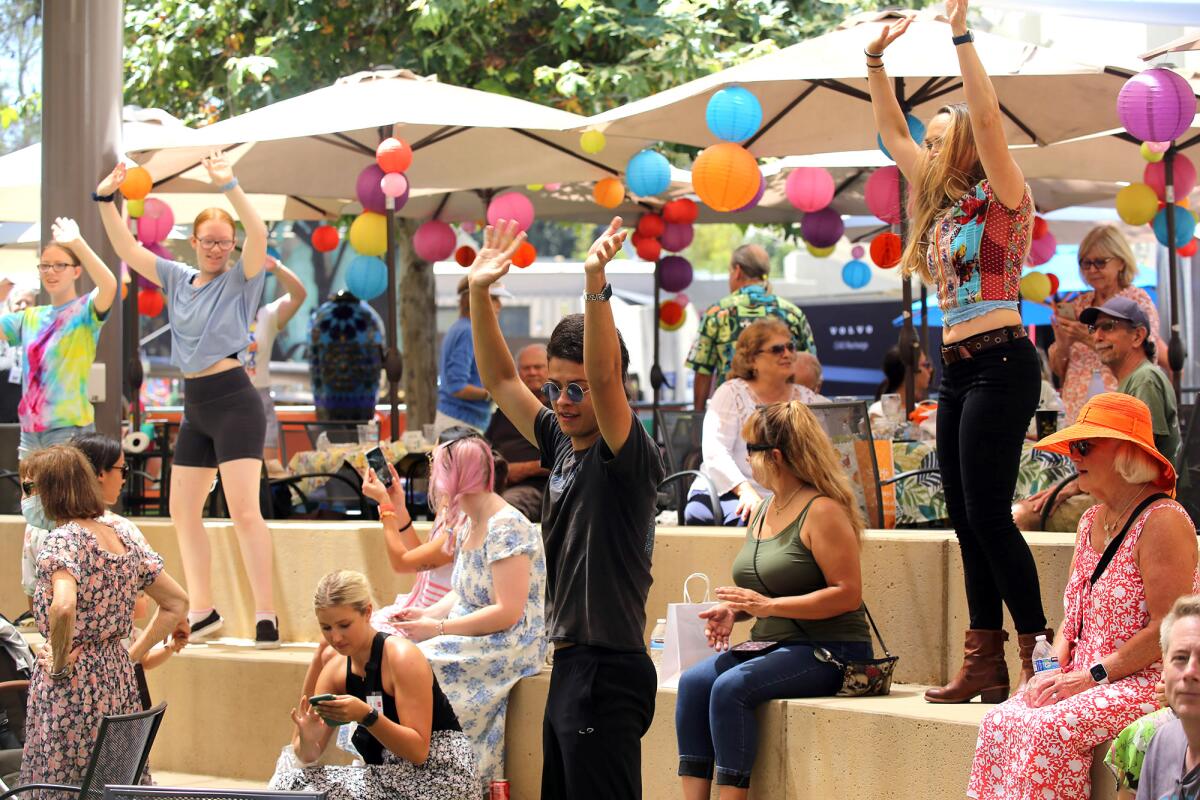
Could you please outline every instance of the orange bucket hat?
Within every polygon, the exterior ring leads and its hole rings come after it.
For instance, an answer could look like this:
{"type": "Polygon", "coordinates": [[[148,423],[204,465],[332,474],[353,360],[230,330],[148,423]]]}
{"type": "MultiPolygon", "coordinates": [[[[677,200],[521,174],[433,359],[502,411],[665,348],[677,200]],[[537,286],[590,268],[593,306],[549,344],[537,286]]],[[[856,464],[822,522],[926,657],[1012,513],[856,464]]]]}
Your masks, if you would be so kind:
{"type": "Polygon", "coordinates": [[[1068,454],[1070,442],[1087,439],[1104,438],[1117,439],[1133,443],[1155,459],[1161,467],[1160,476],[1154,483],[1156,487],[1173,494],[1176,481],[1176,470],[1169,460],[1158,451],[1154,445],[1151,414],[1147,405],[1138,398],[1122,393],[1109,392],[1093,396],[1082,408],[1075,423],[1037,442],[1034,447],[1056,453],[1068,454]]]}

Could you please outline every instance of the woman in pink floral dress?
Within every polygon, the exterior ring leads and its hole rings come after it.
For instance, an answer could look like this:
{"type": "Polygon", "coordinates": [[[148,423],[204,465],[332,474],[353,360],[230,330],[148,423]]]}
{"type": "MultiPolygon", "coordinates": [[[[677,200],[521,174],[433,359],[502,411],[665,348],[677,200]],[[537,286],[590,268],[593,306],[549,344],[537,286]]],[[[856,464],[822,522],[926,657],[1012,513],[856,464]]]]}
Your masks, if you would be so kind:
{"type": "Polygon", "coordinates": [[[1036,446],[1055,452],[1069,452],[1079,472],[1081,487],[1099,501],[1080,520],[1071,574],[1064,595],[1065,617],[1053,649],[1063,669],[1036,674],[1023,692],[992,709],[981,722],[967,795],[978,800],[1088,800],[1093,749],[1157,706],[1154,690],[1163,669],[1157,627],[1177,597],[1200,591],[1195,529],[1182,507],[1163,494],[1174,490],[1175,474],[1171,464],[1155,450],[1149,410],[1139,399],[1124,394],[1102,393],[1085,404],[1075,424],[1043,440],[1036,446]],[[1093,583],[1092,579],[1111,544],[1115,554],[1093,583]]]}
{"type": "MultiPolygon", "coordinates": [[[[22,762],[21,783],[48,783],[78,786],[84,773],[103,716],[142,710],[133,666],[155,642],[162,640],[182,621],[187,609],[186,593],[163,569],[162,558],[134,535],[132,526],[120,516],[107,515],[96,474],[82,453],[72,446],[58,445],[36,452],[25,460],[27,503],[53,524],[38,556],[34,611],[40,633],[46,638],[30,686],[25,749],[22,762]],[[127,652],[121,641],[130,634],[134,602],[142,589],[159,605],[155,617],[127,652]]],[[[42,792],[42,798],[69,797],[70,793],[42,792]]]]}

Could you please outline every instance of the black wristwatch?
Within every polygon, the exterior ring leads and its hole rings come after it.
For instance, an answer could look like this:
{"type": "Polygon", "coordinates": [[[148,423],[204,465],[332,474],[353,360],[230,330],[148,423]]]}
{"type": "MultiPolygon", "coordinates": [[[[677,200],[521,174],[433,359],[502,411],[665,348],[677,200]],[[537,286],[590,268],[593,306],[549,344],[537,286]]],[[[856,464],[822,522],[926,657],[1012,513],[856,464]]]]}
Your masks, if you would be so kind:
{"type": "Polygon", "coordinates": [[[364,727],[369,728],[375,724],[378,720],[380,715],[379,715],[378,711],[372,708],[366,716],[361,720],[360,724],[364,727]]]}
{"type": "Polygon", "coordinates": [[[1109,683],[1109,677],[1106,669],[1101,662],[1097,662],[1089,668],[1089,672],[1094,681],[1099,685],[1104,685],[1109,683]]]}
{"type": "Polygon", "coordinates": [[[955,46],[959,46],[965,44],[974,42],[973,32],[969,30],[967,32],[959,36],[953,36],[952,41],[955,46]]]}
{"type": "Polygon", "coordinates": [[[610,283],[606,283],[604,287],[600,293],[584,293],[584,301],[604,302],[608,302],[612,294],[612,288],[610,283]]]}

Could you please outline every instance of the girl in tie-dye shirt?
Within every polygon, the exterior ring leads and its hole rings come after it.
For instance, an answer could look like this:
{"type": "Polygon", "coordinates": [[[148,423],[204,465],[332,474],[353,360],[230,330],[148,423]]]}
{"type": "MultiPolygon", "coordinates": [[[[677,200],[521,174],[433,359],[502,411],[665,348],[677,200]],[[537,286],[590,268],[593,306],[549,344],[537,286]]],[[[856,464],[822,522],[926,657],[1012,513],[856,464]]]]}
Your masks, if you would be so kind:
{"type": "Polygon", "coordinates": [[[96,352],[100,329],[114,303],[118,280],[81,237],[73,220],[59,218],[52,227],[54,239],[41,253],[38,267],[42,285],[50,300],[49,304],[29,307],[21,311],[0,316],[0,333],[9,344],[23,347],[22,396],[18,409],[21,430],[19,451],[22,458],[37,449],[69,440],[76,432],[92,428],[94,413],[87,394],[87,380],[96,352]],[[84,269],[97,287],[85,296],[78,296],[76,282],[84,269]]]}

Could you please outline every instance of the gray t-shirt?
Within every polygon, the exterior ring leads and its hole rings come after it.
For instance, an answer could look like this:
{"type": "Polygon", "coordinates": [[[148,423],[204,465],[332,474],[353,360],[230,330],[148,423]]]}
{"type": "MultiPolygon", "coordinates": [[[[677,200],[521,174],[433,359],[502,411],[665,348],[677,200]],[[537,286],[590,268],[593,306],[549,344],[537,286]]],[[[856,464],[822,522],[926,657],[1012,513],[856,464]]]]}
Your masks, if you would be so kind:
{"type": "Polygon", "coordinates": [[[650,572],[654,538],[658,483],[666,476],[658,448],[634,413],[627,441],[615,457],[601,437],[588,450],[576,451],[551,410],[541,409],[534,426],[543,466],[551,470],[544,498],[542,529],[548,572],[546,616],[549,639],[631,652],[645,650],[646,599],[652,580],[650,572]]]}
{"type": "Polygon", "coordinates": [[[247,281],[241,260],[228,270],[202,286],[194,286],[194,279],[200,271],[185,264],[157,257],[156,266],[166,299],[171,324],[172,352],[171,361],[185,374],[200,372],[224,358],[237,355],[251,344],[250,326],[260,302],[267,272],[263,270],[247,281]]]}
{"type": "Polygon", "coordinates": [[[1174,719],[1159,728],[1149,744],[1143,764],[1136,796],[1137,800],[1194,800],[1200,797],[1200,766],[1184,774],[1184,766],[1188,743],[1180,719],[1174,719]]]}

